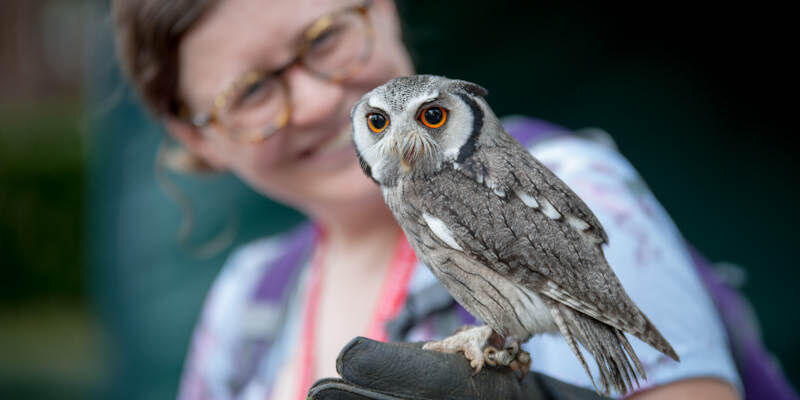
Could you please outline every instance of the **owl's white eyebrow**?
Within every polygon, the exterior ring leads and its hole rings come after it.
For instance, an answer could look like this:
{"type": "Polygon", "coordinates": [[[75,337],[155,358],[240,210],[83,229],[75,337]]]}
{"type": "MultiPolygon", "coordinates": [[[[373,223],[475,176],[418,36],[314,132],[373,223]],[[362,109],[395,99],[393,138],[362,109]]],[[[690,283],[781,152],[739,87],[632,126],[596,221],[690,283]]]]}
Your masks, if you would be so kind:
{"type": "Polygon", "coordinates": [[[388,110],[389,108],[387,104],[382,101],[378,98],[374,97],[370,97],[367,102],[368,105],[373,108],[384,110],[388,110]]]}
{"type": "Polygon", "coordinates": [[[412,99],[407,102],[413,108],[417,108],[425,104],[433,102],[438,100],[440,94],[437,90],[435,92],[423,95],[412,99]]]}

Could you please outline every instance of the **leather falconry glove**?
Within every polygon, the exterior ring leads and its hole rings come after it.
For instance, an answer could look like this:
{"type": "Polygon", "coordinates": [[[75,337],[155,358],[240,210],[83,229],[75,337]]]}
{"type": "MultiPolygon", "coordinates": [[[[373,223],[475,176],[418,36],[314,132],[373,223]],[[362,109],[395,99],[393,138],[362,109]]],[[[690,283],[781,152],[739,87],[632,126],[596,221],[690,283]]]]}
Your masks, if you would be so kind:
{"type": "Polygon", "coordinates": [[[341,350],[335,367],[342,378],[326,378],[315,382],[308,392],[308,399],[326,400],[337,399],[347,400],[454,399],[517,399],[521,400],[606,399],[592,390],[570,385],[538,373],[530,372],[521,380],[508,368],[485,367],[477,374],[462,354],[447,354],[420,349],[424,343],[383,343],[357,336],[341,350]]]}

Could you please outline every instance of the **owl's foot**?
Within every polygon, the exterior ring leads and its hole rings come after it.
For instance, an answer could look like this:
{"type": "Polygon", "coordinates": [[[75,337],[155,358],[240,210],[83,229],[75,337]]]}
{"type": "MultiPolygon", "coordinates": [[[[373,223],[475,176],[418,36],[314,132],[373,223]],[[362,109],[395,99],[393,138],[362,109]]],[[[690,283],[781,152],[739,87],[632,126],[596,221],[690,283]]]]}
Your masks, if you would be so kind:
{"type": "Polygon", "coordinates": [[[509,367],[514,371],[520,371],[523,378],[530,369],[531,359],[530,354],[526,351],[521,349],[521,344],[518,338],[509,337],[505,341],[505,345],[501,351],[491,345],[487,345],[484,350],[484,356],[486,363],[493,366],[500,365],[509,367]]]}
{"type": "Polygon", "coordinates": [[[491,328],[487,326],[481,326],[477,327],[464,327],[451,336],[439,341],[434,341],[426,343],[422,349],[448,353],[463,352],[465,356],[470,362],[471,367],[475,369],[474,375],[479,373],[486,361],[484,348],[493,332],[491,328]]]}

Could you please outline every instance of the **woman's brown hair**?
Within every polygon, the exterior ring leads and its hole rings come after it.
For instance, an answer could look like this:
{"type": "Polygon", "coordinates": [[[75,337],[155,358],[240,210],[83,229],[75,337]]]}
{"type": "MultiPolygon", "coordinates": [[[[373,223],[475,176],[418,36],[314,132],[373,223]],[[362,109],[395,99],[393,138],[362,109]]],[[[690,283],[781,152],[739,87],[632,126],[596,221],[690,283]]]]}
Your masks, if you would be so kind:
{"type": "MultiPolygon", "coordinates": [[[[116,44],[121,66],[147,108],[157,116],[179,116],[182,102],[179,96],[178,80],[179,62],[178,52],[180,44],[185,35],[211,10],[218,0],[112,0],[112,10],[116,35],[116,44]]],[[[162,168],[184,173],[199,172],[208,172],[213,170],[206,162],[180,146],[168,145],[166,138],[160,149],[157,166],[160,173],[162,168]]]]}
{"type": "MultiPolygon", "coordinates": [[[[121,66],[146,106],[157,116],[179,116],[182,102],[178,94],[179,47],[183,38],[212,8],[219,0],[112,0],[112,11],[114,19],[117,51],[121,66]]],[[[165,138],[156,157],[156,179],[168,195],[176,201],[182,210],[183,216],[177,239],[186,252],[200,258],[209,258],[228,246],[236,236],[238,219],[231,219],[227,227],[208,242],[197,245],[190,243],[189,239],[195,218],[191,200],[169,177],[167,169],[177,172],[209,172],[212,168],[202,160],[181,147],[168,145],[169,141],[165,138]]]]}
{"type": "Polygon", "coordinates": [[[179,68],[178,51],[182,39],[215,4],[218,0],[113,0],[112,5],[118,53],[123,68],[147,107],[157,115],[178,115],[181,102],[178,95],[177,76],[179,68]]]}

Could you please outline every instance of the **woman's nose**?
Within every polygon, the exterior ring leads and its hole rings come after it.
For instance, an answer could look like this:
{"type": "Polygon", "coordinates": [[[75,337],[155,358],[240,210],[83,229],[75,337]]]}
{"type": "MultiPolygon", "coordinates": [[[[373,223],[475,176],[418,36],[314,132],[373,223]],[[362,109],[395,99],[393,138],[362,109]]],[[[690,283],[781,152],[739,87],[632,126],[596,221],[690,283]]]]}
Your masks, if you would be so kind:
{"type": "Polygon", "coordinates": [[[340,84],[329,81],[316,75],[302,66],[296,65],[289,68],[285,74],[289,91],[289,102],[291,110],[289,125],[296,127],[308,126],[327,118],[333,113],[337,112],[343,97],[344,90],[340,84]]]}

